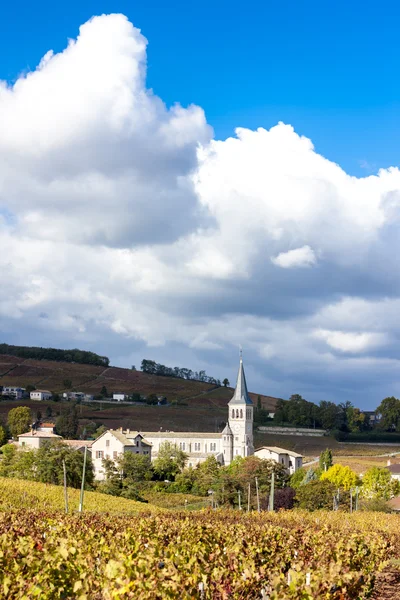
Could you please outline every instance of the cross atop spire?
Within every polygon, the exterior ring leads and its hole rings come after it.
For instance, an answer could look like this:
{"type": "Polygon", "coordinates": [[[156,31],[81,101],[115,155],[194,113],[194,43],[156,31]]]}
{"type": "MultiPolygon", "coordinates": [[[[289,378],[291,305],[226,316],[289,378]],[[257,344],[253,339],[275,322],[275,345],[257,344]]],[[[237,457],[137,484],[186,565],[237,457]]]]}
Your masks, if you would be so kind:
{"type": "Polygon", "coordinates": [[[228,405],[240,404],[244,404],[251,405],[253,404],[248,394],[246,380],[244,371],[242,353],[242,349],[240,349],[240,362],[235,391],[233,396],[228,405]]]}

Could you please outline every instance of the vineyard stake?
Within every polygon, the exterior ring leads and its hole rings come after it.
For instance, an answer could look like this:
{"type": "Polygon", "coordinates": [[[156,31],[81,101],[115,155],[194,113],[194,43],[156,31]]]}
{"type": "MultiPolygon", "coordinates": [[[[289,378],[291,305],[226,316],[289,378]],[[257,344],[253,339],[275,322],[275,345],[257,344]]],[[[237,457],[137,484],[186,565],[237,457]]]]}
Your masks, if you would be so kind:
{"type": "Polygon", "coordinates": [[[250,512],[250,488],[251,490],[250,485],[251,485],[249,482],[248,487],[248,501],[247,512],[250,512]]]}
{"type": "Polygon", "coordinates": [[[260,507],[259,492],[258,483],[258,479],[259,478],[255,477],[256,488],[257,502],[257,509],[259,513],[260,511],[260,507]]]}
{"type": "Polygon", "coordinates": [[[82,480],[80,496],[79,511],[80,512],[84,511],[83,510],[84,487],[85,483],[86,463],[87,457],[87,446],[85,446],[84,459],[83,467],[82,480]]]}
{"type": "Polygon", "coordinates": [[[63,478],[64,488],[65,508],[65,513],[68,514],[68,496],[67,485],[66,470],[66,466],[65,461],[64,459],[62,463],[63,465],[63,478]]]}
{"type": "Polygon", "coordinates": [[[273,511],[274,509],[274,490],[275,478],[275,474],[273,470],[271,477],[271,485],[269,503],[269,511],[273,511]]]}
{"type": "Polygon", "coordinates": [[[241,493],[239,489],[238,491],[238,498],[239,510],[241,510],[241,493]]]}

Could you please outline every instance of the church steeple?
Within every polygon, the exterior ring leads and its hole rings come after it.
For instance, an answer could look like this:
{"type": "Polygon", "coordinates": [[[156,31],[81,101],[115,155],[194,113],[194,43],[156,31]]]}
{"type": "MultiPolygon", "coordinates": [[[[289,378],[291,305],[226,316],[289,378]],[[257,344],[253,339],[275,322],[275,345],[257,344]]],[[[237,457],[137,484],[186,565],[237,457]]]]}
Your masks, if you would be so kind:
{"type": "Polygon", "coordinates": [[[252,406],[253,404],[248,394],[247,386],[246,381],[243,364],[242,351],[240,351],[240,362],[235,391],[233,396],[229,403],[229,406],[240,404],[244,404],[252,406]]]}

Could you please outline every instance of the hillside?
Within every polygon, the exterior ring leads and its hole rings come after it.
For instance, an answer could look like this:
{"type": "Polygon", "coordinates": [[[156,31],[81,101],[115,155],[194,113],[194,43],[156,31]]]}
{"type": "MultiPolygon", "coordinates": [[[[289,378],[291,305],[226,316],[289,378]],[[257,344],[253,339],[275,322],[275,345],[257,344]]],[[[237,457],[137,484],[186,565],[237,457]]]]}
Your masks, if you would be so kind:
{"type": "MultiPolygon", "coordinates": [[[[117,367],[104,368],[100,366],[44,360],[27,359],[6,355],[0,355],[0,385],[14,385],[25,387],[30,384],[38,388],[60,393],[67,391],[64,381],[69,380],[72,385],[71,389],[94,395],[99,394],[104,385],[110,395],[114,392],[140,393],[146,396],[152,393],[166,396],[169,402],[176,400],[184,402],[185,406],[149,406],[145,405],[127,406],[94,403],[80,406],[80,418],[102,423],[108,427],[117,427],[121,426],[142,429],[158,429],[167,425],[171,430],[219,431],[227,417],[226,406],[233,394],[233,387],[217,387],[213,384],[170,377],[159,376],[117,367]]],[[[273,410],[278,399],[260,394],[262,406],[267,410],[273,410]]],[[[16,401],[1,401],[0,406],[0,413],[4,415],[16,405],[16,401]]],[[[54,415],[60,410],[60,403],[42,402],[40,406],[52,405],[54,415]]],[[[35,411],[38,407],[39,402],[21,401],[24,405],[29,406],[35,411]]],[[[253,403],[257,402],[258,393],[250,393],[253,403]]]]}

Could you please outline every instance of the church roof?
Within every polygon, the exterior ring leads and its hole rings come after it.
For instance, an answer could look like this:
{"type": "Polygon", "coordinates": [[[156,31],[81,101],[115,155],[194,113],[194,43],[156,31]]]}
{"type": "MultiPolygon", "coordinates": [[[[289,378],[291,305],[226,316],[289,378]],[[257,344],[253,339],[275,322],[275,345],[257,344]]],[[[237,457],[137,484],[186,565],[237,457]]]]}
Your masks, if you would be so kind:
{"type": "Polygon", "coordinates": [[[242,356],[240,356],[240,362],[235,391],[233,396],[228,405],[238,405],[240,404],[253,405],[252,401],[249,396],[247,388],[246,380],[244,370],[242,356]]]}
{"type": "Polygon", "coordinates": [[[229,423],[228,422],[222,432],[222,435],[233,435],[232,431],[229,425],[229,423]]]}

